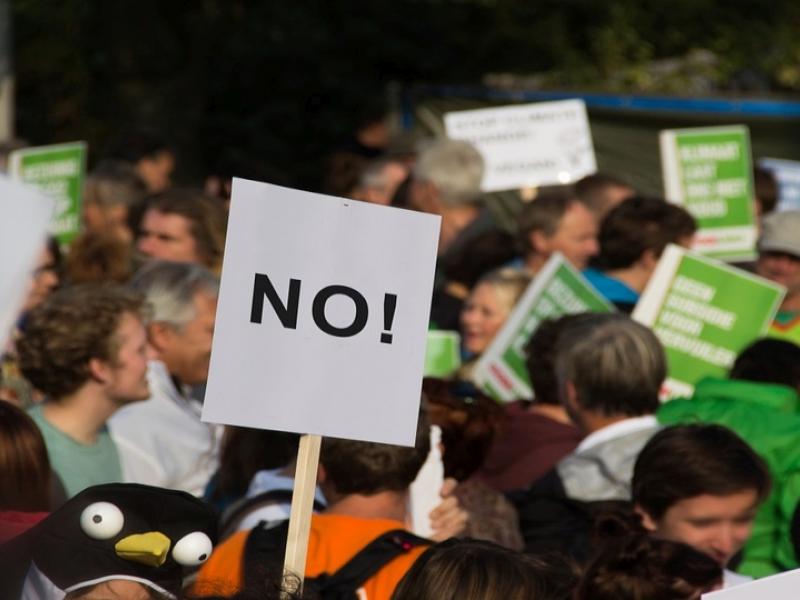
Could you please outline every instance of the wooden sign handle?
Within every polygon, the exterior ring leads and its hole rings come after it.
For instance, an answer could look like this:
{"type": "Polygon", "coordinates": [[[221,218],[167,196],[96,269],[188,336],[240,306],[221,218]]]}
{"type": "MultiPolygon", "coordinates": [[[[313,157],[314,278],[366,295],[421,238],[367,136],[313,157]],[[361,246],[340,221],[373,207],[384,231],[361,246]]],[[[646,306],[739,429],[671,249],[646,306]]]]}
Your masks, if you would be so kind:
{"type": "Polygon", "coordinates": [[[299,577],[299,588],[302,589],[305,571],[311,518],[315,493],[321,442],[321,436],[305,434],[300,437],[295,474],[289,526],[284,565],[284,572],[299,577]]]}

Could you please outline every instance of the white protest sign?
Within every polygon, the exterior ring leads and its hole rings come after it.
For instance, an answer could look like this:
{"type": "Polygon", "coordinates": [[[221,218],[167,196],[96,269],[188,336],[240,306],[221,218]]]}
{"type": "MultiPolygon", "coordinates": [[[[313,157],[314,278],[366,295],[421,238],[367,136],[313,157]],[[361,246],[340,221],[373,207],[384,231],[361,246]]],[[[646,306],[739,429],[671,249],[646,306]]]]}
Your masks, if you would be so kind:
{"type": "Polygon", "coordinates": [[[0,350],[5,346],[6,338],[9,334],[28,289],[31,275],[36,263],[38,255],[44,247],[47,229],[55,207],[55,201],[32,188],[0,176],[0,350]]]}
{"type": "Polygon", "coordinates": [[[440,221],[437,216],[315,194],[235,178],[233,190],[210,369],[203,415],[205,421],[368,441],[414,445],[440,221]]]}
{"type": "Polygon", "coordinates": [[[702,600],[796,600],[800,586],[800,569],[797,569],[760,579],[723,590],[702,594],[702,600]]]}
{"type": "Polygon", "coordinates": [[[487,192],[555,184],[567,184],[593,173],[597,169],[585,103],[581,99],[568,100],[446,113],[444,120],[448,138],[469,141],[480,151],[487,164],[481,188],[487,192]]]}

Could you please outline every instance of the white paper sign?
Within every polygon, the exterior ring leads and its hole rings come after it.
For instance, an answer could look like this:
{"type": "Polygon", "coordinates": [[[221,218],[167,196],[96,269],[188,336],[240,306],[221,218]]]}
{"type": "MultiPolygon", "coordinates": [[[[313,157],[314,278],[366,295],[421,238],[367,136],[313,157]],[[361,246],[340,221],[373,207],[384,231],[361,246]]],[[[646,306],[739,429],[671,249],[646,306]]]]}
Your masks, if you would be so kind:
{"type": "Polygon", "coordinates": [[[431,449],[427,458],[414,481],[410,486],[409,495],[410,513],[413,533],[422,537],[430,538],[434,533],[431,525],[430,514],[442,501],[441,492],[444,481],[444,471],[443,458],[440,446],[441,442],[441,427],[432,424],[430,436],[431,449]]]}
{"type": "Polygon", "coordinates": [[[54,200],[38,192],[32,188],[0,176],[0,352],[5,346],[7,337],[17,316],[30,284],[31,273],[46,240],[46,233],[55,205],[54,200]]]}
{"type": "Polygon", "coordinates": [[[702,595],[702,600],[797,600],[800,587],[800,569],[782,573],[723,590],[712,592],[702,595]]]}
{"type": "Polygon", "coordinates": [[[444,119],[447,135],[452,139],[469,141],[480,151],[487,164],[481,188],[487,192],[555,184],[567,184],[593,173],[597,170],[585,103],[581,99],[569,100],[446,113],[444,119]]]}
{"type": "Polygon", "coordinates": [[[233,190],[209,378],[203,412],[204,421],[368,441],[414,445],[440,221],[437,216],[315,194],[235,178],[233,190]]]}

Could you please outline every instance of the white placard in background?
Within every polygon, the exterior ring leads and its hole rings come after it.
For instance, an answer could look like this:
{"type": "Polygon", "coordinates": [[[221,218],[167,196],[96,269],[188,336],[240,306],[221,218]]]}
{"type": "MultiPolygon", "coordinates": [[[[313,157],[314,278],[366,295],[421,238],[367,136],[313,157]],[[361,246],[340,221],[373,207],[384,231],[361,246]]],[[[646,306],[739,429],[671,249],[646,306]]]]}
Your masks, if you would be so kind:
{"type": "Polygon", "coordinates": [[[481,187],[486,192],[571,183],[597,170],[587,112],[583,99],[568,100],[445,113],[444,120],[448,138],[469,141],[480,151],[486,162],[486,169],[481,187]]]}
{"type": "Polygon", "coordinates": [[[54,200],[29,187],[0,176],[0,353],[5,346],[6,341],[29,287],[31,274],[45,242],[47,229],[55,206],[54,200]]]}
{"type": "Polygon", "coordinates": [[[440,221],[437,216],[315,194],[235,178],[233,190],[208,384],[203,412],[204,421],[368,441],[414,445],[440,221]]]}
{"type": "Polygon", "coordinates": [[[702,594],[702,600],[797,600],[800,587],[800,569],[782,573],[743,584],[724,590],[702,594]]]}

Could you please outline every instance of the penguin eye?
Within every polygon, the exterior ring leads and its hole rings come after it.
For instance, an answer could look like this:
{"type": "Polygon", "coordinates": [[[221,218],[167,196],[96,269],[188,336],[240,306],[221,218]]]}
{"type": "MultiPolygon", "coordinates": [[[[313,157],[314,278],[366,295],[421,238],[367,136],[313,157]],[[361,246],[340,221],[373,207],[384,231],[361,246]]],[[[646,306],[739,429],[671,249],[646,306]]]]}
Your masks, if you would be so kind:
{"type": "Polygon", "coordinates": [[[204,532],[196,531],[182,537],[175,545],[172,551],[172,555],[175,561],[184,566],[196,566],[205,562],[209,557],[213,548],[210,538],[204,532]]]}
{"type": "Polygon", "coordinates": [[[124,523],[124,516],[120,509],[114,504],[107,502],[97,502],[91,504],[85,508],[81,514],[80,521],[81,528],[89,537],[99,540],[104,540],[109,539],[115,536],[122,530],[124,523]]]}

